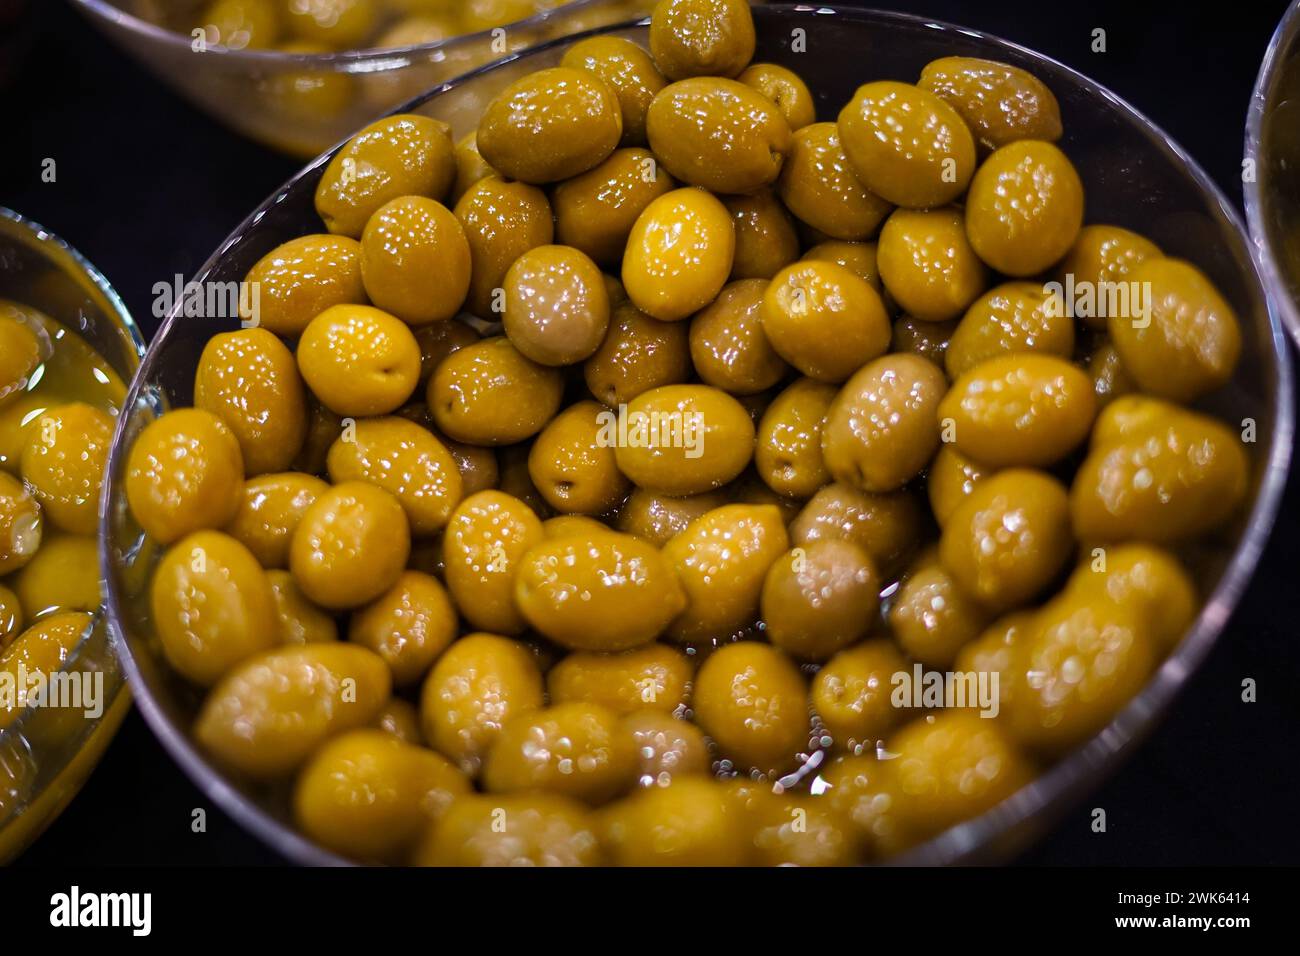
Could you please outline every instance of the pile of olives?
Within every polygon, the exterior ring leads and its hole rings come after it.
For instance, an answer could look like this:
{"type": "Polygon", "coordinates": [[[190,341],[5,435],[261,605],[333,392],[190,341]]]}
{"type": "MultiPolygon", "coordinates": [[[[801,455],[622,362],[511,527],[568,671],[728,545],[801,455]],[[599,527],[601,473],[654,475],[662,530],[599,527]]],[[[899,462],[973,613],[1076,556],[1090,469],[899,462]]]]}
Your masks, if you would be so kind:
{"type": "Polygon", "coordinates": [[[296,826],[319,844],[359,861],[446,864],[838,864],[885,858],[989,809],[1104,727],[1140,689],[1196,617],[1199,597],[1179,554],[1238,516],[1250,485],[1241,435],[1185,404],[1225,385],[1241,350],[1237,317],[1203,273],[1122,227],[1084,224],[1084,186],[1058,140],[1062,121],[1052,92],[1021,68],[967,57],[936,60],[914,82],[866,81],[835,119],[818,122],[813,94],[792,69],[753,60],[756,29],[743,0],[661,0],[651,20],[649,49],[606,35],[572,44],[560,65],[522,77],[488,103],[475,133],[455,144],[446,125],[421,115],[393,115],[367,126],[333,156],[315,193],[323,230],[273,249],[246,276],[260,287],[259,325],[212,336],[197,367],[193,405],[151,422],[130,447],[125,480],[132,515],[165,552],[152,575],[153,625],[166,661],[207,694],[192,733],[212,759],[243,779],[288,785],[296,826]],[[1052,283],[1067,275],[1075,285],[1132,283],[1148,292],[1107,316],[1075,318],[1052,283]],[[919,671],[994,677],[992,699],[924,702],[898,690],[919,671]]]}

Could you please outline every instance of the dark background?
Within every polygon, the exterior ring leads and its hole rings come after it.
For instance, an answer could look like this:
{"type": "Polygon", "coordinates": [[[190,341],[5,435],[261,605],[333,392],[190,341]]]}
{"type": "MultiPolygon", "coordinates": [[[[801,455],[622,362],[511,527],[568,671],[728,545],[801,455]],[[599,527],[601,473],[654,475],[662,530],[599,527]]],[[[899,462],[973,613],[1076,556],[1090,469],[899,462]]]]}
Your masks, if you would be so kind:
{"type": "MultiPolygon", "coordinates": [[[[56,0],[34,0],[36,22],[30,33],[0,29],[0,203],[33,218],[74,245],[105,273],[149,335],[154,327],[151,287],[157,280],[192,274],[237,223],[301,165],[232,134],[186,104],[91,29],[69,6],[56,0]],[[57,160],[57,183],[40,182],[41,161],[57,160]]],[[[1181,695],[1164,725],[1129,764],[1022,859],[1026,864],[1235,864],[1300,862],[1298,720],[1296,621],[1300,619],[1295,528],[1300,501],[1300,480],[1294,477],[1261,569],[1214,653],[1181,695]],[[1106,808],[1109,832],[1095,835],[1089,828],[1091,807],[1106,808]],[[1246,676],[1258,680],[1259,702],[1242,704],[1239,685],[1246,676]]],[[[1245,112],[1260,60],[1285,2],[1256,0],[1216,6],[1213,18],[1184,3],[1015,0],[977,2],[925,1],[874,4],[969,25],[1033,47],[1093,77],[1144,112],[1194,155],[1238,205],[1245,112]],[[1107,29],[1107,53],[1090,52],[1092,29],[1107,29]]],[[[19,862],[38,865],[280,863],[212,806],[206,835],[190,832],[191,811],[205,803],[133,712],[83,792],[19,862]]]]}

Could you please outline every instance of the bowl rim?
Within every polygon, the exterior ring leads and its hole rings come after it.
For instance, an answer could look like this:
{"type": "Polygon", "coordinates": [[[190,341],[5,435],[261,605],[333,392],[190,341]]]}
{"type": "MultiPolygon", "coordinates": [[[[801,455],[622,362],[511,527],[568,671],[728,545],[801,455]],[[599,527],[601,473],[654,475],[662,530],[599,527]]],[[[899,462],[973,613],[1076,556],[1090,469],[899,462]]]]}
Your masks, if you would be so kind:
{"type": "MultiPolygon", "coordinates": [[[[0,219],[9,222],[31,235],[40,251],[52,264],[64,271],[63,264],[47,252],[47,245],[63,256],[93,284],[109,303],[111,316],[120,329],[126,332],[136,359],[131,381],[127,383],[126,395],[136,374],[143,365],[148,347],[138,326],[118,294],[102,273],[83,255],[66,241],[34,220],[0,204],[0,219]]],[[[107,626],[107,593],[99,606],[90,616],[90,620],[81,636],[56,673],[66,673],[78,665],[100,624],[107,626]]],[[[37,709],[27,705],[18,717],[0,731],[0,742],[7,740],[10,734],[20,734],[37,709]]],[[[127,685],[124,679],[118,682],[111,699],[103,703],[105,714],[127,685]]],[[[108,483],[105,479],[99,504],[102,515],[108,483]]],[[[110,634],[108,645],[117,655],[121,665],[120,653],[110,634]]],[[[125,402],[119,414],[119,422],[124,417],[125,402]]],[[[106,582],[101,561],[101,583],[106,582]]],[[[98,555],[103,550],[97,540],[96,550],[98,555]]]]}
{"type": "MultiPolygon", "coordinates": [[[[541,27],[579,11],[613,3],[617,0],[566,0],[560,5],[499,26],[470,33],[455,35],[436,42],[395,47],[368,47],[352,50],[317,53],[291,53],[275,49],[231,49],[217,44],[207,48],[203,53],[217,55],[237,63],[243,62],[248,65],[287,64],[326,68],[338,65],[345,67],[379,60],[409,57],[470,45],[490,38],[495,30],[541,27]]],[[[192,41],[188,35],[162,26],[121,8],[106,0],[71,0],[74,4],[101,21],[122,26],[137,35],[173,48],[178,52],[190,48],[192,41]]],[[[393,64],[400,67],[408,64],[393,64]]]]}
{"type": "MultiPolygon", "coordinates": [[[[1217,641],[1250,580],[1271,534],[1289,471],[1295,424],[1293,372],[1286,338],[1257,260],[1247,252],[1242,269],[1263,296],[1277,386],[1271,401],[1274,421],[1267,452],[1258,462],[1258,488],[1237,545],[1192,626],[1135,697],[1098,732],[1015,793],[985,813],[965,821],[882,863],[903,866],[963,863],[994,847],[996,839],[1047,823],[1063,812],[1072,792],[1099,782],[1137,747],[1217,641]]],[[[135,690],[137,703],[151,729],[199,789],[272,850],[299,864],[350,865],[349,861],[313,843],[232,786],[218,766],[202,754],[187,732],[170,722],[145,686],[122,627],[123,618],[109,554],[107,509],[101,523],[100,549],[107,582],[110,632],[135,690]]],[[[800,14],[854,20],[887,29],[892,26],[957,33],[1046,66],[1068,77],[1083,91],[1096,96],[1142,130],[1199,189],[1208,209],[1216,211],[1247,251],[1252,243],[1240,216],[1217,185],[1181,146],[1143,113],[1104,86],[1051,57],[995,35],[927,17],[869,8],[797,3],[755,6],[755,20],[800,14]]],[[[648,24],[646,17],[554,39],[507,56],[434,87],[391,111],[401,113],[485,74],[591,36],[624,31],[648,24]]],[[[321,153],[278,188],[231,232],[195,275],[197,281],[208,274],[264,213],[331,158],[342,142],[321,153]]],[[[179,318],[175,307],[165,318],[128,392],[127,407],[136,406],[160,346],[179,318]]],[[[126,415],[118,423],[110,455],[114,462],[124,453],[126,415]]],[[[105,495],[115,482],[111,465],[105,495]]]]}
{"type": "Polygon", "coordinates": [[[1270,239],[1264,208],[1265,199],[1264,180],[1265,167],[1262,155],[1264,124],[1281,75],[1281,65],[1300,39],[1300,0],[1292,0],[1276,27],[1264,54],[1248,106],[1244,148],[1245,158],[1254,162],[1254,176],[1243,180],[1243,199],[1253,254],[1266,281],[1269,294],[1275,297],[1284,325],[1300,348],[1300,305],[1292,295],[1270,239]]]}

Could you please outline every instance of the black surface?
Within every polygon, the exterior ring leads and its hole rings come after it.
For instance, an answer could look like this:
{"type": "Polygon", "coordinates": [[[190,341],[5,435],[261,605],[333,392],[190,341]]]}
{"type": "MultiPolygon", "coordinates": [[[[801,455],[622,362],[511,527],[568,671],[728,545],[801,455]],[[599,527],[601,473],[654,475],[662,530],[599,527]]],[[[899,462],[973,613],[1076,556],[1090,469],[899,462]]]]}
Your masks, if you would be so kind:
{"type": "MultiPolygon", "coordinates": [[[[154,327],[151,286],[198,267],[238,222],[300,165],[231,134],[193,109],[101,38],[62,2],[34,0],[38,20],[23,63],[0,17],[0,84],[4,134],[0,140],[0,203],[32,217],[76,246],[108,276],[148,334],[154,327]],[[56,159],[57,182],[41,182],[42,161],[56,159]]],[[[1263,565],[1216,651],[1183,693],[1165,724],[1128,765],[1024,858],[1028,864],[1232,864],[1300,862],[1300,832],[1293,820],[1300,801],[1296,629],[1300,609],[1295,582],[1300,481],[1293,480],[1263,565]],[[1242,704],[1239,685],[1246,676],[1258,680],[1258,703],[1242,704]],[[1095,835],[1089,827],[1091,807],[1107,809],[1108,832],[1095,835]]],[[[891,7],[976,27],[1040,50],[1095,78],[1134,104],[1183,145],[1239,204],[1243,121],[1260,58],[1286,3],[1249,0],[1209,17],[1182,3],[923,0],[891,7]],[[1092,53],[1093,29],[1106,30],[1107,53],[1092,53]]],[[[191,833],[191,812],[205,803],[152,737],[137,714],[132,714],[82,793],[20,862],[45,865],[99,863],[275,863],[279,860],[210,806],[207,834],[191,833]]]]}

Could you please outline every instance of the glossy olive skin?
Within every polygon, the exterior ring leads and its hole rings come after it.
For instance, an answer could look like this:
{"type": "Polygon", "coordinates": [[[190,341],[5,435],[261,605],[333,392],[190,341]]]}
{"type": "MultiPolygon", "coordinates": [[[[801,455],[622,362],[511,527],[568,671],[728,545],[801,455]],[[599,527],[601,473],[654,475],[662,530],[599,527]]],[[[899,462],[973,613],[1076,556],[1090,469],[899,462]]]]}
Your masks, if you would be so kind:
{"type": "Polygon", "coordinates": [[[668,637],[677,642],[694,642],[726,638],[754,624],[758,618],[763,583],[769,568],[790,545],[780,511],[771,505],[729,504],[705,513],[665,545],[663,555],[673,566],[687,597],[685,609],[669,628],[668,637]]]}
{"type": "Polygon", "coordinates": [[[1137,392],[1137,385],[1123,364],[1118,352],[1113,345],[1108,342],[1096,350],[1089,359],[1087,369],[1092,380],[1099,409],[1104,407],[1116,398],[1137,392]]]}
{"type": "Polygon", "coordinates": [[[646,142],[645,127],[646,113],[653,98],[667,83],[648,52],[630,40],[611,36],[596,36],[575,43],[565,52],[560,66],[588,71],[598,76],[610,86],[618,98],[622,120],[621,146],[643,146],[646,142]]]}
{"type": "Polygon", "coordinates": [[[649,204],[659,197],[677,188],[676,182],[660,165],[654,154],[643,148],[618,149],[597,167],[557,185],[551,197],[555,215],[555,238],[559,243],[578,249],[603,267],[616,268],[621,261],[628,238],[637,219],[649,204]]]}
{"type": "Polygon", "coordinates": [[[284,472],[259,476],[246,482],[242,488],[238,510],[224,530],[251,551],[263,568],[287,568],[291,538],[303,515],[313,502],[330,487],[327,483],[314,476],[296,472],[284,472]]]}
{"type": "Polygon", "coordinates": [[[19,634],[24,629],[24,618],[20,600],[15,592],[4,585],[0,585],[0,652],[4,651],[19,634]]]}
{"type": "Polygon", "coordinates": [[[753,394],[771,387],[783,378],[788,368],[782,358],[776,353],[765,334],[762,314],[763,300],[768,284],[764,279],[748,279],[731,283],[722,290],[717,299],[691,320],[689,338],[692,361],[699,376],[706,384],[733,394],[753,394]]]}
{"type": "Polygon", "coordinates": [[[994,150],[1010,142],[1027,139],[1053,141],[1060,139],[1062,128],[1059,105],[1048,87],[1027,71],[1001,62],[971,57],[944,57],[931,62],[922,70],[918,85],[942,98],[954,108],[973,132],[981,148],[994,150]]]}
{"type": "Polygon", "coordinates": [[[885,288],[906,313],[922,321],[940,322],[960,317],[984,290],[987,284],[987,270],[968,240],[961,212],[952,207],[919,211],[900,208],[891,214],[882,228],[877,249],[877,264],[885,288]]]}
{"type": "Polygon", "coordinates": [[[882,575],[891,576],[909,554],[923,533],[923,518],[920,507],[911,492],[867,493],[837,481],[822,488],[810,499],[790,525],[791,540],[797,546],[806,547],[823,540],[844,540],[857,545],[870,557],[882,575]]]}
{"type": "Polygon", "coordinates": [[[1073,546],[1067,490],[1059,481],[1041,472],[1014,468],[999,472],[978,483],[945,523],[940,545],[941,559],[960,587],[991,610],[1002,611],[1028,603],[1048,586],[1069,561],[1073,546]]]}
{"type": "Polygon", "coordinates": [[[732,218],[736,242],[731,278],[735,280],[750,279],[770,279],[777,271],[799,258],[799,238],[792,217],[770,189],[764,189],[748,195],[726,197],[725,204],[732,218]]]}
{"type": "Polygon", "coordinates": [[[1168,652],[1179,642],[1195,620],[1199,607],[1196,586],[1177,558],[1162,549],[1143,544],[1127,544],[1104,549],[1100,563],[1096,558],[1080,565],[1071,577],[1067,588],[1137,611],[1142,616],[1159,652],[1168,652]]]}
{"type": "Polygon", "coordinates": [[[721,490],[682,497],[677,497],[635,488],[619,511],[616,523],[619,530],[640,537],[660,547],[704,513],[727,503],[727,497],[721,490]]]}
{"type": "Polygon", "coordinates": [[[395,686],[408,686],[419,681],[437,658],[457,636],[458,626],[457,612],[442,584],[434,576],[408,570],[402,572],[394,585],[377,599],[354,613],[349,624],[348,640],[377,652],[390,667],[395,686]]]}
{"type": "Polygon", "coordinates": [[[542,522],[524,502],[501,491],[487,490],[466,497],[453,513],[443,538],[446,583],[462,615],[476,627],[504,634],[517,634],[525,628],[525,622],[515,605],[514,584],[520,559],[543,539],[542,522]]]}
{"type": "Polygon", "coordinates": [[[461,224],[470,246],[472,267],[470,289],[466,305],[469,311],[481,318],[495,320],[504,304],[497,301],[497,293],[509,268],[518,257],[530,249],[551,243],[554,237],[554,225],[550,202],[541,190],[522,182],[507,182],[495,174],[479,180],[462,195],[455,205],[454,214],[461,224]]]}
{"type": "Polygon", "coordinates": [[[443,867],[453,866],[510,867],[600,866],[605,862],[600,842],[589,810],[582,803],[554,794],[553,793],[474,795],[456,801],[417,849],[415,859],[417,865],[443,867]]]}
{"type": "Polygon", "coordinates": [[[270,570],[266,576],[270,587],[278,621],[279,635],[278,643],[288,645],[301,645],[313,643],[336,641],[339,636],[337,623],[329,614],[316,606],[304,595],[289,572],[284,570],[270,570]]]}
{"type": "Polygon", "coordinates": [[[989,467],[1041,467],[1060,461],[1086,440],[1096,413],[1096,398],[1091,379],[1080,369],[1064,359],[1033,353],[1020,353],[991,358],[959,377],[940,404],[938,414],[960,452],[989,467]]]}
{"type": "MultiPolygon", "coordinates": [[[[16,638],[0,655],[0,676],[8,690],[0,699],[0,730],[5,729],[28,712],[29,693],[39,692],[40,683],[32,684],[38,674],[46,680],[61,671],[92,624],[92,616],[88,613],[71,612],[53,615],[31,625],[16,638]]],[[[6,777],[12,772],[6,769],[6,777]]]]}
{"type": "Polygon", "coordinates": [[[890,640],[872,639],[838,652],[819,670],[813,679],[810,699],[812,707],[833,739],[834,748],[839,752],[856,753],[873,750],[876,744],[902,717],[903,711],[893,705],[894,675],[908,671],[909,664],[890,640]]]}
{"type": "Polygon", "coordinates": [[[422,196],[402,196],[381,206],[367,221],[361,237],[361,270],[367,295],[373,304],[414,326],[450,319],[460,311],[469,291],[471,263],[470,247],[461,223],[442,202],[422,196]]]}
{"type": "Polygon", "coordinates": [[[660,0],[652,12],[649,41],[651,54],[660,71],[671,81],[700,76],[735,77],[743,71],[753,57],[756,41],[754,24],[748,3],[743,0],[660,0]]]}
{"type": "Polygon", "coordinates": [[[1136,540],[1163,543],[1185,541],[1218,527],[1234,514],[1247,495],[1249,464],[1239,435],[1212,418],[1151,398],[1127,395],[1112,402],[1100,415],[1089,454],[1075,476],[1070,497],[1075,532],[1082,541],[1117,542],[1136,540]]]}
{"type": "Polygon", "coordinates": [[[826,464],[833,477],[862,491],[883,492],[896,490],[922,470],[940,446],[940,433],[937,412],[948,384],[941,371],[925,359],[913,355],[899,354],[881,357],[857,372],[845,385],[828,410],[822,433],[822,447],[826,464]]]}
{"type": "Polygon", "coordinates": [[[568,655],[547,673],[548,692],[553,703],[584,701],[600,705],[618,714],[629,714],[649,709],[671,713],[685,706],[694,670],[691,660],[678,649],[659,643],[653,643],[627,651],[611,654],[577,652],[568,655]]]}
{"type": "Polygon", "coordinates": [[[32,374],[41,363],[46,344],[36,330],[23,321],[0,314],[0,405],[4,404],[26,387],[32,374]]]}
{"type": "Polygon", "coordinates": [[[161,544],[169,544],[196,530],[224,527],[235,515],[240,505],[244,468],[239,445],[233,433],[218,417],[199,409],[179,409],[167,413],[150,423],[136,438],[127,461],[126,494],[133,517],[150,537],[161,544]]]}
{"type": "Polygon", "coordinates": [[[644,788],[664,788],[681,777],[704,776],[710,773],[712,760],[708,742],[700,729],[694,723],[660,710],[640,709],[622,718],[623,730],[631,735],[637,762],[637,785],[644,788]]]}
{"type": "Polygon", "coordinates": [[[656,387],[685,383],[691,375],[692,367],[689,343],[689,326],[685,323],[662,322],[649,317],[628,301],[613,307],[608,331],[600,347],[583,365],[584,379],[592,395],[613,409],[629,403],[639,395],[656,387]]]}
{"type": "Polygon", "coordinates": [[[894,322],[892,330],[891,351],[914,354],[925,358],[941,368],[945,366],[946,355],[950,341],[959,323],[953,320],[942,322],[926,322],[906,316],[902,316],[894,322]]]}
{"type": "Polygon", "coordinates": [[[837,651],[865,637],[875,621],[879,608],[880,577],[864,550],[846,541],[832,539],[814,543],[806,548],[797,546],[772,564],[764,581],[760,608],[766,634],[771,643],[797,659],[820,662],[828,659],[837,651]]]}
{"type": "Polygon", "coordinates": [[[1004,274],[1017,277],[1031,276],[1044,270],[1062,258],[1076,242],[1082,223],[1084,199],[1082,183],[1070,160],[1053,144],[1036,140],[1021,140],[999,148],[980,167],[971,181],[966,201],[966,228],[972,247],[986,264],[1004,274]]]}
{"type": "Polygon", "coordinates": [[[603,430],[614,414],[598,402],[584,401],[570,406],[554,418],[539,435],[529,454],[529,474],[538,490],[550,506],[562,514],[599,515],[612,510],[624,499],[630,485],[618,469],[614,448],[604,441],[603,430]]]}
{"type": "Polygon", "coordinates": [[[865,838],[847,815],[822,796],[781,791],[764,781],[759,782],[738,778],[726,784],[732,803],[740,807],[756,866],[843,867],[852,865],[860,860],[865,838]]]}
{"type": "Polygon", "coordinates": [[[821,774],[828,787],[825,797],[837,811],[848,819],[866,841],[865,853],[870,858],[885,858],[905,848],[907,844],[898,822],[899,797],[894,788],[893,759],[879,759],[874,751],[862,754],[846,754],[835,758],[827,764],[821,774]]]}
{"type": "Polygon", "coordinates": [[[806,683],[797,666],[782,652],[766,644],[745,641],[721,647],[705,660],[697,675],[694,692],[694,706],[698,723],[739,770],[755,769],[765,773],[787,769],[795,764],[797,754],[808,748],[809,720],[806,683]]]}
{"type": "Polygon", "coordinates": [[[847,268],[869,283],[879,294],[884,292],[877,265],[877,244],[873,242],[855,242],[835,240],[825,240],[807,250],[802,257],[804,260],[827,261],[834,262],[847,268]]]}
{"type": "Polygon", "coordinates": [[[818,381],[839,383],[888,349],[890,338],[890,320],[878,292],[848,269],[831,262],[806,259],[786,267],[773,278],[763,298],[763,329],[774,350],[803,374],[818,381]]]}
{"type": "Polygon", "coordinates": [[[563,66],[539,70],[512,83],[487,105],[477,129],[477,147],[484,160],[506,177],[531,184],[542,184],[568,179],[595,167],[615,150],[623,135],[622,109],[614,89],[596,74],[563,66]]]}
{"type": "Polygon", "coordinates": [[[646,129],[650,147],[668,172],[681,182],[725,194],[747,194],[776,181],[791,146],[791,131],[776,104],[760,93],[736,81],[717,77],[696,77],[672,83],[655,96],[647,114],[646,129]]]}
{"type": "Polygon", "coordinates": [[[379,729],[356,729],[327,742],[304,767],[295,784],[293,799],[294,820],[306,835],[331,850],[359,861],[400,862],[423,828],[442,815],[454,800],[472,793],[471,782],[439,754],[403,742],[379,729]]]}
{"type": "Polygon", "coordinates": [[[163,652],[169,664],[187,680],[209,687],[239,662],[279,643],[278,620],[268,580],[252,554],[234,539],[220,532],[202,531],[180,540],[164,555],[151,584],[151,610],[163,652]]]}
{"type": "MultiPolygon", "coordinates": [[[[1153,242],[1138,234],[1116,226],[1092,224],[1083,226],[1069,251],[1056,268],[1058,280],[1064,283],[1067,276],[1073,276],[1076,283],[1092,283],[1095,289],[1102,289],[1102,283],[1121,283],[1129,280],[1130,273],[1143,261],[1161,256],[1161,251],[1153,242]]],[[[1091,328],[1105,331],[1108,320],[1108,311],[1093,308],[1078,316],[1079,320],[1091,328]]]]}
{"type": "Polygon", "coordinates": [[[31,623],[57,612],[96,612],[104,601],[100,583],[97,541],[95,537],[55,532],[44,536],[39,549],[25,565],[8,580],[20,602],[23,615],[31,623]]]}
{"type": "Polygon", "coordinates": [[[81,401],[52,407],[37,419],[20,457],[20,475],[49,524],[75,534],[93,535],[98,527],[100,493],[115,421],[105,412],[81,401]]]}
{"type": "Polygon", "coordinates": [[[327,609],[352,609],[378,598],[396,582],[410,555],[410,530],[408,521],[397,498],[377,485],[355,480],[339,483],[320,495],[306,511],[291,538],[289,567],[301,590],[314,602],[327,609]]]}
{"type": "Polygon", "coordinates": [[[752,457],[754,426],[747,412],[734,398],[719,389],[697,385],[672,385],[653,389],[637,396],[626,407],[627,441],[618,440],[615,451],[619,469],[639,487],[678,497],[717,489],[740,474],[752,457]]]}
{"type": "Polygon", "coordinates": [[[1113,344],[1136,383],[1143,391],[1175,401],[1188,402],[1225,385],[1231,378],[1241,353],[1241,331],[1235,312],[1204,274],[1185,261],[1154,256],[1141,262],[1130,272],[1128,280],[1150,290],[1150,314],[1135,320],[1122,316],[1111,316],[1107,323],[1113,344]]]}
{"type": "Polygon", "coordinates": [[[824,463],[821,450],[821,438],[823,421],[837,390],[833,385],[802,378],[791,384],[776,397],[764,413],[757,428],[755,446],[755,466],[761,479],[779,495],[806,500],[831,481],[824,463]]]}
{"type": "Polygon", "coordinates": [[[740,82],[756,90],[775,103],[792,131],[798,131],[814,123],[816,118],[816,107],[813,95],[805,82],[793,71],[774,63],[753,63],[735,78],[740,82]]]}
{"type": "Polygon", "coordinates": [[[506,722],[488,755],[483,772],[483,783],[488,792],[501,793],[537,790],[557,793],[598,806],[631,787],[635,772],[635,757],[631,736],[623,731],[617,714],[601,705],[584,702],[569,702],[514,716],[506,722]]]}
{"type": "Polygon", "coordinates": [[[965,455],[954,444],[944,444],[931,463],[926,480],[928,497],[933,515],[940,526],[944,526],[957,508],[980,482],[992,474],[994,470],[977,462],[965,455]]]}
{"type": "Polygon", "coordinates": [[[456,166],[456,177],[447,200],[454,206],[471,187],[481,180],[490,176],[499,175],[483,158],[477,149],[476,132],[471,132],[455,144],[454,151],[454,158],[456,166]]]}
{"type": "Polygon", "coordinates": [[[341,305],[328,308],[310,322],[299,341],[296,354],[299,372],[313,394],[330,410],[345,417],[389,414],[408,400],[418,384],[420,372],[420,347],[410,329],[394,316],[373,307],[360,305],[341,305]]]}
{"type": "Polygon", "coordinates": [[[1034,624],[1015,660],[1005,718],[1010,731],[1025,747],[1048,754],[1061,754],[1095,734],[1142,689],[1158,662],[1155,643],[1139,609],[1100,599],[1086,589],[1068,589],[1039,610],[1034,624]]]}
{"type": "Polygon", "coordinates": [[[520,612],[534,629],[564,647],[582,651],[622,651],[656,639],[686,605],[686,598],[669,559],[651,544],[632,536],[612,531],[589,538],[560,538],[542,542],[522,557],[515,579],[515,599],[520,612]]]}
{"type": "Polygon", "coordinates": [[[897,824],[911,841],[919,841],[991,809],[1034,778],[1034,768],[995,721],[983,719],[966,711],[955,710],[911,722],[886,742],[891,752],[896,753],[891,773],[897,798],[897,824]]]}
{"type": "Polygon", "coordinates": [[[965,192],[976,166],[975,140],[962,118],[947,102],[925,89],[894,81],[876,81],[860,87],[838,117],[839,137],[851,166],[866,189],[895,205],[912,208],[930,208],[945,205],[965,192]]]}
{"type": "Polygon", "coordinates": [[[366,296],[361,273],[361,248],[357,240],[346,236],[309,235],[287,241],[262,257],[249,271],[245,279],[249,287],[258,289],[257,314],[253,314],[251,300],[241,308],[241,318],[247,324],[254,323],[280,336],[297,337],[316,315],[333,305],[365,303],[366,296]]]}
{"type": "Polygon", "coordinates": [[[502,445],[520,442],[539,432],[558,410],[563,392],[563,380],[558,369],[538,364],[520,353],[508,338],[499,335],[465,347],[448,356],[438,367],[428,386],[427,404],[439,429],[455,440],[475,445],[502,445]]]}
{"type": "Polygon", "coordinates": [[[631,301],[645,314],[662,321],[677,321],[686,318],[714,300],[732,272],[735,250],[735,235],[729,212],[720,201],[704,190],[688,188],[669,192],[651,202],[637,219],[629,235],[621,272],[622,280],[631,301]]]}
{"type": "Polygon", "coordinates": [[[814,123],[804,127],[794,134],[791,150],[782,170],[779,187],[782,200],[795,216],[808,225],[835,239],[859,241],[873,236],[892,209],[892,205],[866,188],[853,171],[841,145],[838,128],[835,123],[814,123]]]}
{"type": "Polygon", "coordinates": [[[263,328],[251,328],[217,335],[209,340],[200,358],[194,385],[194,405],[221,418],[239,441],[246,473],[250,476],[287,470],[302,448],[306,437],[308,408],[305,389],[292,353],[275,335],[263,328]]]}
{"type": "Polygon", "coordinates": [[[453,182],[456,169],[449,129],[445,124],[427,117],[408,114],[399,114],[377,120],[360,131],[334,155],[322,176],[315,194],[315,208],[330,233],[360,238],[367,220],[384,204],[401,196],[422,196],[442,200],[453,182]]]}
{"type": "Polygon", "coordinates": [[[231,670],[207,695],[193,729],[199,744],[224,765],[258,781],[284,778],[298,768],[327,738],[346,730],[367,726],[387,701],[391,688],[388,668],[377,655],[356,645],[338,642],[278,648],[251,657],[231,670]]]}
{"type": "Polygon", "coordinates": [[[1012,282],[997,286],[980,297],[966,311],[947,344],[944,361],[948,376],[954,380],[986,360],[1012,352],[1039,352],[1067,359],[1072,356],[1075,344],[1074,321],[1067,313],[1061,298],[1045,292],[1042,283],[1012,282]]]}
{"type": "Polygon", "coordinates": [[[977,637],[992,617],[991,612],[965,591],[939,560],[937,549],[929,549],[920,556],[908,571],[890,609],[889,624],[899,645],[909,656],[930,668],[945,669],[949,667],[962,647],[977,637]]]}
{"type": "Polygon", "coordinates": [[[605,810],[602,836],[612,861],[619,866],[744,866],[752,861],[747,829],[740,807],[731,799],[725,786],[720,782],[700,776],[686,775],[673,778],[669,785],[648,787],[605,810]]]}
{"type": "Polygon", "coordinates": [[[443,322],[437,322],[416,328],[414,332],[420,351],[421,370],[419,384],[422,389],[417,391],[417,397],[421,396],[438,365],[444,358],[463,347],[479,342],[482,337],[476,329],[456,319],[443,322]]]}
{"type": "Polygon", "coordinates": [[[573,364],[584,360],[594,353],[602,343],[609,324],[610,304],[603,276],[595,262],[578,249],[561,245],[545,245],[530,250],[519,257],[509,269],[504,280],[504,330],[513,345],[526,357],[543,365],[554,366],[573,364]]]}
{"type": "Polygon", "coordinates": [[[402,698],[391,697],[381,709],[369,726],[379,730],[407,744],[422,745],[423,741],[417,707],[402,698]]]}
{"type": "Polygon", "coordinates": [[[425,739],[437,750],[453,761],[468,775],[476,776],[488,751],[499,737],[504,723],[511,717],[541,708],[544,700],[542,677],[530,652],[520,643],[492,634],[476,633],[467,635],[454,642],[438,660],[426,679],[421,691],[420,716],[425,739]]]}
{"type": "Polygon", "coordinates": [[[398,500],[407,516],[412,533],[418,536],[431,535],[441,530],[462,496],[462,481],[456,460],[448,449],[429,431],[399,416],[363,419],[347,430],[331,447],[327,457],[327,468],[332,482],[366,481],[386,490],[398,500]]]}

